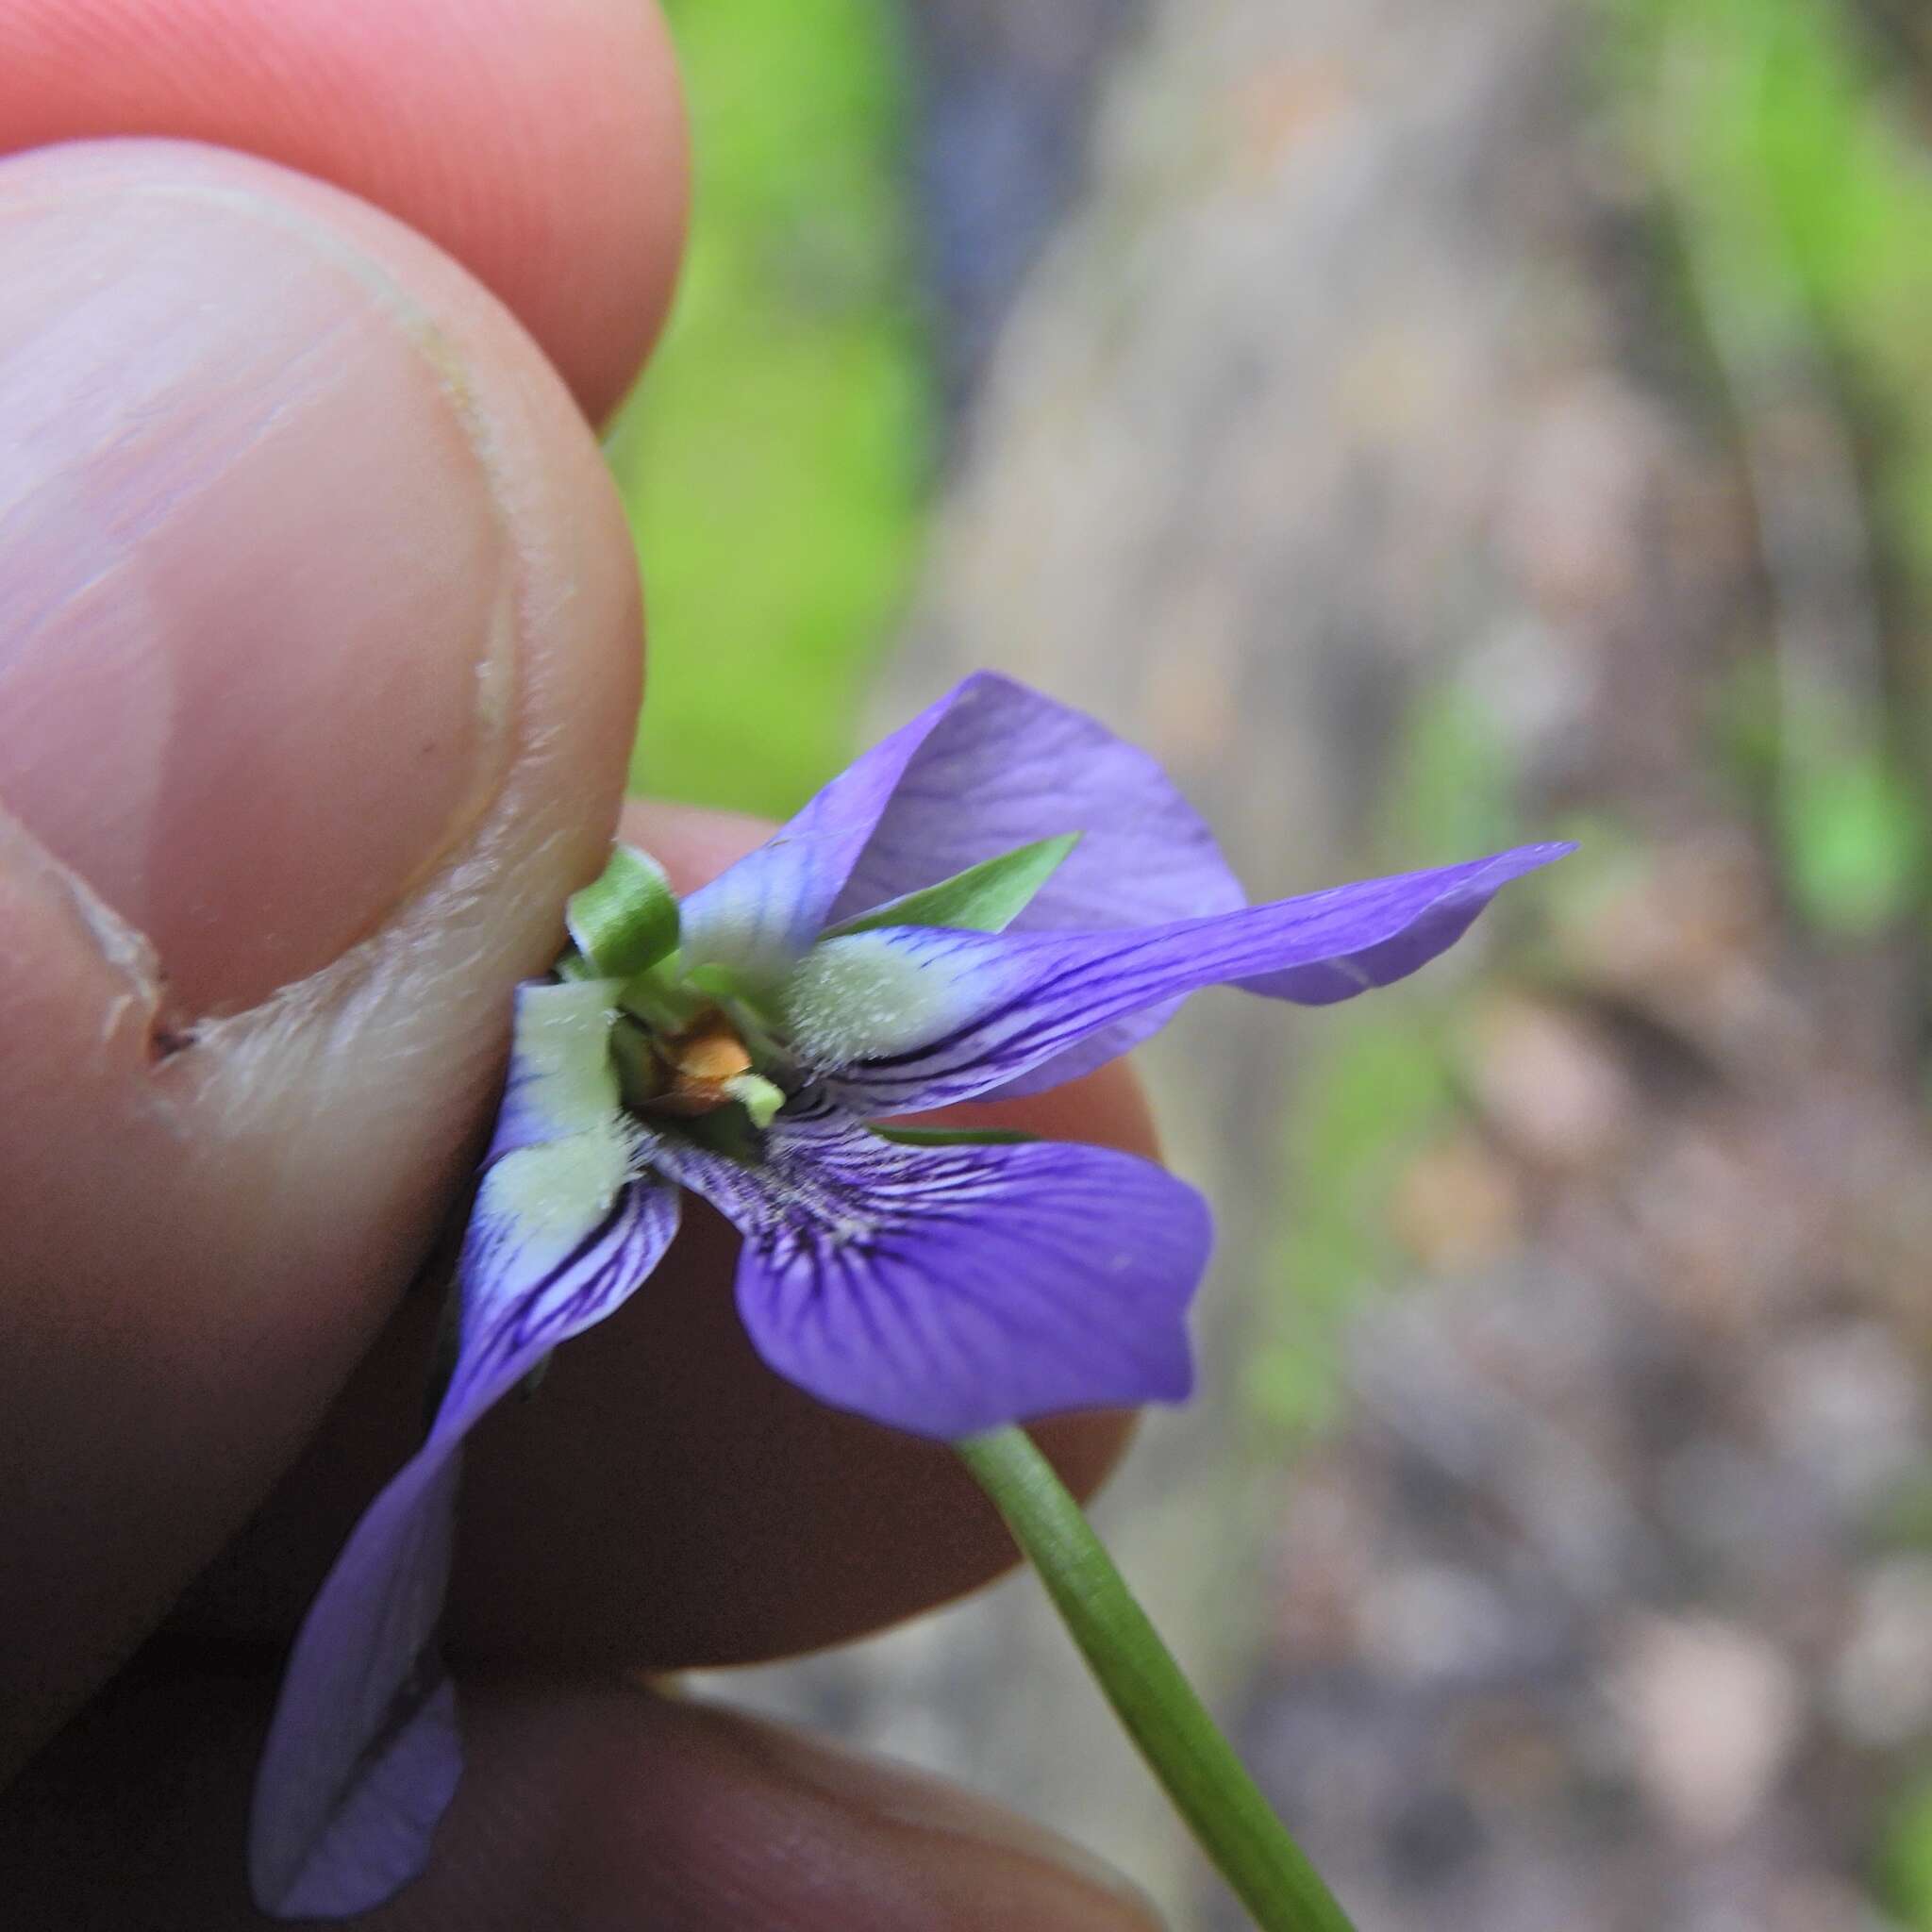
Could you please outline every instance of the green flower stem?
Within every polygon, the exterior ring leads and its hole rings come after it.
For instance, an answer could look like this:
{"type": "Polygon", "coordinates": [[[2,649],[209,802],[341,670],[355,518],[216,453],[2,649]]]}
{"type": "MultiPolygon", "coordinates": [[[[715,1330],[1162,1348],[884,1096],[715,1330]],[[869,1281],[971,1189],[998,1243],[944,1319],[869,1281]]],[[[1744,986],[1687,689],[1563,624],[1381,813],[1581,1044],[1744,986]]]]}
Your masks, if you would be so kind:
{"type": "Polygon", "coordinates": [[[1000,1511],[1133,1740],[1206,1853],[1264,1932],[1353,1932],[1350,1922],[1268,1804],[1216,1725],[1050,1464],[1021,1427],[1007,1427],[959,1441],[955,1449],[1000,1511]]]}

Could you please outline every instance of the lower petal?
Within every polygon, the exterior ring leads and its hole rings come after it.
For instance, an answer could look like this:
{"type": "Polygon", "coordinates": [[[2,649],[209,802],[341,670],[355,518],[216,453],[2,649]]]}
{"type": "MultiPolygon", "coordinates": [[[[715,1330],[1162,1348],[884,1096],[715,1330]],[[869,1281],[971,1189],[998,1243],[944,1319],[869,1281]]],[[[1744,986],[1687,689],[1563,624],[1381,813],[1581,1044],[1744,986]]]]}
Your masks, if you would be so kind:
{"type": "Polygon", "coordinates": [[[764,1167],[750,1169],[699,1153],[674,1155],[685,1182],[712,1200],[746,1235],[738,1278],[739,1307],[756,1349],[772,1369],[830,1405],[941,1441],[1050,1413],[1183,1398],[1192,1380],[1184,1316],[1212,1244],[1208,1209],[1193,1191],[1152,1163],[1109,1149],[1045,1142],[914,1147],[887,1142],[852,1121],[830,1117],[774,1129],[764,1167]]]}

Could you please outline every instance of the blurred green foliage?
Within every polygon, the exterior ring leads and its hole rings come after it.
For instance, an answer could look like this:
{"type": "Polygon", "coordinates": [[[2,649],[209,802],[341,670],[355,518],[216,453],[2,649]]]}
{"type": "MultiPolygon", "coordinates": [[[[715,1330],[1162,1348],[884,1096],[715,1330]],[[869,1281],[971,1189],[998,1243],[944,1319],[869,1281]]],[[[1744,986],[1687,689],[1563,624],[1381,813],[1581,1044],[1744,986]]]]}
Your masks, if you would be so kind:
{"type": "Polygon", "coordinates": [[[1453,674],[1437,679],[1410,697],[1403,723],[1402,741],[1391,762],[1391,787],[1381,808],[1377,841],[1396,868],[1408,869],[1453,862],[1511,844],[1523,831],[1515,799],[1517,777],[1514,759],[1490,696],[1453,674]]]}
{"type": "Polygon", "coordinates": [[[1880,741],[1830,742],[1822,755],[1807,761],[1801,781],[1790,788],[1780,819],[1788,870],[1794,895],[1815,924],[1831,932],[1853,935],[1875,932],[1895,924],[1923,896],[1926,848],[1923,790],[1880,741]]]}
{"type": "MultiPolygon", "coordinates": [[[[1338,1356],[1345,1319],[1365,1291],[1397,1277],[1406,1266],[1391,1237],[1391,1198],[1406,1166],[1455,1116],[1455,1085],[1448,1050],[1454,995],[1426,981],[1332,1013],[1309,1036],[1315,1055],[1297,1078],[1294,1107],[1285,1114],[1279,1165],[1282,1181],[1257,1315],[1257,1345],[1244,1374],[1243,1392],[1251,1421],[1296,1437],[1330,1423],[1341,1387],[1338,1356]]],[[[1514,765],[1491,705],[1463,680],[1450,675],[1410,695],[1373,844],[1391,871],[1447,862],[1508,845],[1521,835],[1514,765]]]]}
{"type": "Polygon", "coordinates": [[[1399,1264],[1389,1232],[1389,1198],[1405,1162],[1450,1115],[1453,1097],[1441,1008],[1413,988],[1376,1003],[1339,1010],[1324,1024],[1311,1061],[1302,1069],[1285,1124],[1282,1208],[1275,1218],[1241,1392],[1250,1421],[1294,1437],[1334,1422],[1341,1387],[1338,1357],[1345,1320],[1370,1285],[1391,1278],[1399,1264]]]}
{"type": "Polygon", "coordinates": [[[1892,1922],[1907,1932],[1932,1932],[1932,1774],[1908,1784],[1894,1799],[1882,1824],[1876,1887],[1892,1922]]]}
{"type": "Polygon", "coordinates": [[[649,691],[631,778],[635,788],[701,803],[784,814],[849,758],[864,683],[905,591],[922,521],[934,408],[911,262],[904,141],[908,91],[898,8],[888,0],[826,0],[806,8],[783,0],[672,0],[668,8],[691,105],[696,172],[693,225],[682,286],[662,349],[610,436],[609,455],[636,530],[644,574],[651,644],[649,691]]]}
{"type": "Polygon", "coordinates": [[[1624,86],[1648,132],[1641,144],[1730,287],[1757,310],[1760,329],[1774,337],[1795,325],[1822,337],[1885,459],[1882,502],[1889,543],[1932,578],[1932,158],[1913,123],[1914,105],[1905,75],[1866,31],[1849,0],[1616,0],[1629,28],[1624,86]]]}
{"type": "Polygon", "coordinates": [[[1932,158],[1914,124],[1908,75],[1874,37],[1853,0],[1613,0],[1621,29],[1618,84],[1645,164],[1674,212],[1692,293],[1740,417],[1779,404],[1812,370],[1848,417],[1860,466],[1854,514],[1869,525],[1869,595],[1899,647],[1880,667],[1859,666],[1860,641],[1845,637],[1841,676],[1827,664],[1784,662],[1775,677],[1750,677],[1726,702],[1763,755],[1753,762],[1770,797],[1794,901],[1820,928],[1850,935],[1884,928],[1925,903],[1932,709],[1932,158]]]}
{"type": "MultiPolygon", "coordinates": [[[[1794,903],[1823,930],[1847,936],[1875,933],[1927,907],[1927,812],[1932,794],[1932,155],[1915,120],[1911,72],[1875,39],[1857,0],[1611,0],[1626,59],[1619,83],[1645,162],[1674,208],[1691,292],[1741,417],[1756,375],[1821,375],[1850,426],[1876,625],[1887,644],[1875,667],[1794,661],[1772,648],[1747,661],[1717,698],[1714,748],[1772,807],[1794,903]]],[[[1874,1878],[1892,1924],[1932,1932],[1932,1774],[1906,1782],[1878,1828],[1874,1878]]]]}
{"type": "MultiPolygon", "coordinates": [[[[1671,117],[1648,143],[1654,162],[1680,184],[1712,229],[1705,244],[1723,252],[1728,275],[1771,316],[1785,304],[1788,275],[1875,402],[1903,405],[1907,414],[1891,425],[1909,445],[1917,491],[1932,491],[1932,333],[1925,328],[1926,300],[1932,290],[1932,175],[1902,77],[1844,0],[1624,0],[1652,74],[1645,102],[1671,117]]],[[[1932,562],[1932,494],[1918,493],[1916,524],[1903,534],[1932,562]]]]}
{"type": "Polygon", "coordinates": [[[1832,689],[1816,689],[1796,704],[1771,656],[1747,658],[1716,691],[1711,710],[1712,741],[1719,762],[1752,796],[1773,799],[1793,898],[1814,924],[1828,932],[1854,936],[1884,929],[1908,911],[1924,887],[1927,840],[1922,787],[1911,778],[1905,757],[1889,742],[1883,722],[1860,724],[1832,689]]]}

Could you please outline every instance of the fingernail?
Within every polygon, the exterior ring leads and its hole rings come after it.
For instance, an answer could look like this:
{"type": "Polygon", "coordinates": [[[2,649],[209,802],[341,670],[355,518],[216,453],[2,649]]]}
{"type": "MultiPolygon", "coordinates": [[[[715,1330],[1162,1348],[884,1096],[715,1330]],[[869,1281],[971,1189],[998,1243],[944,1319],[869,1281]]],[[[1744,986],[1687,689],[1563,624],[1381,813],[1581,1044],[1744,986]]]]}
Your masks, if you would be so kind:
{"type": "Polygon", "coordinates": [[[379,267],[316,224],[257,194],[128,180],[66,185],[54,150],[0,166],[0,803],[157,947],[175,1018],[242,1008],[314,971],[371,932],[475,821],[495,789],[505,733],[507,661],[515,633],[515,565],[476,434],[465,418],[461,375],[432,325],[379,267]]]}

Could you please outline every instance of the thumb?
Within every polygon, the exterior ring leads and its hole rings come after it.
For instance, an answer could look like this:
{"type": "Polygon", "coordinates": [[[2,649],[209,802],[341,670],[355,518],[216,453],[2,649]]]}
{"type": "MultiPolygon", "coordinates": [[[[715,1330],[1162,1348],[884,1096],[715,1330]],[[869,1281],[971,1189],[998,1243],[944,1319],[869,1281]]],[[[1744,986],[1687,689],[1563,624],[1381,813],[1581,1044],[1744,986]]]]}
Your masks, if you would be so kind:
{"type": "Polygon", "coordinates": [[[128,142],[46,150],[0,164],[0,1771],[32,1746],[126,1651],[286,1464],[418,1265],[470,1150],[499,1064],[510,986],[555,952],[560,897],[596,873],[615,819],[637,697],[637,602],[629,541],[592,441],[564,389],[501,307],[428,244],[358,202],[266,164],[208,149],[128,142]]]}

